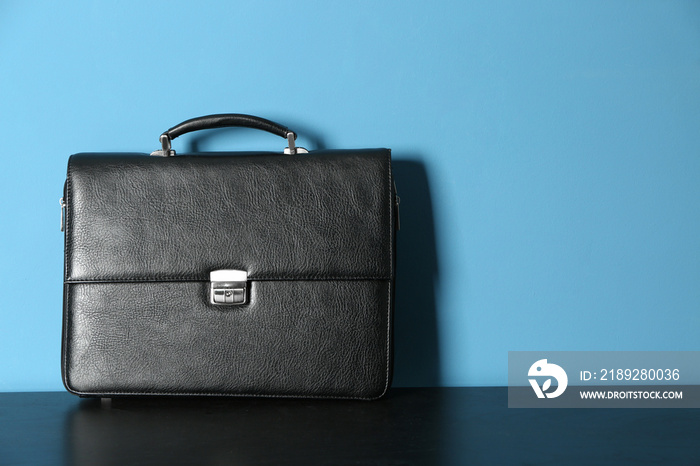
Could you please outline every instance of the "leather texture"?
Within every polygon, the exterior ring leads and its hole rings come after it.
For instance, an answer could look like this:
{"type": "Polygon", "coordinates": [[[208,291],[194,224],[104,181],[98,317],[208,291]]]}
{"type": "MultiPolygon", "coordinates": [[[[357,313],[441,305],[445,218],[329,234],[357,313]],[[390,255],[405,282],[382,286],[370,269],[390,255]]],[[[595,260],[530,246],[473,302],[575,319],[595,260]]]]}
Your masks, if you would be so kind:
{"type": "Polygon", "coordinates": [[[150,157],[143,154],[80,154],[70,157],[66,190],[66,281],[207,280],[209,271],[220,269],[247,270],[250,279],[282,280],[287,279],[389,279],[393,276],[391,242],[393,204],[389,152],[385,150],[321,151],[297,156],[271,154],[178,156],[166,158],[150,157]]]}
{"type": "Polygon", "coordinates": [[[68,368],[66,382],[71,391],[82,394],[180,394],[312,397],[380,397],[389,383],[388,358],[389,281],[297,281],[267,282],[252,282],[250,302],[240,308],[208,305],[206,284],[200,282],[106,283],[68,285],[67,304],[73,311],[66,330],[69,342],[65,362],[68,368]]]}
{"type": "Polygon", "coordinates": [[[243,114],[216,114],[191,119],[174,126],[162,134],[169,136],[171,140],[189,132],[200,130],[227,127],[246,127],[254,129],[258,129],[272,133],[285,138],[290,131],[293,135],[295,140],[297,136],[296,133],[292,132],[286,127],[277,123],[259,117],[243,114]]]}
{"type": "Polygon", "coordinates": [[[66,187],[66,215],[62,370],[65,387],[74,394],[92,396],[149,395],[214,395],[375,399],[383,395],[390,385],[392,365],[392,326],[395,248],[395,202],[389,149],[327,150],[294,156],[271,153],[206,153],[162,158],[139,154],[78,154],[70,157],[66,187]],[[209,271],[235,268],[248,271],[249,299],[243,306],[217,306],[209,303],[209,271]]]}

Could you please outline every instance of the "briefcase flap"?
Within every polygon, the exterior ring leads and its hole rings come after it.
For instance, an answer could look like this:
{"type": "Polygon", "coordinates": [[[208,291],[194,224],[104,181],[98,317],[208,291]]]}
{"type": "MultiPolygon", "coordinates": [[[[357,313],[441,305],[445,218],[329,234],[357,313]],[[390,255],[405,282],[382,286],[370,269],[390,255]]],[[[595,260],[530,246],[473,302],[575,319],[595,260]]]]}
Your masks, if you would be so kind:
{"type": "Polygon", "coordinates": [[[323,150],[297,155],[282,155],[278,153],[215,153],[154,157],[143,154],[77,154],[70,157],[66,187],[66,253],[65,276],[67,282],[207,281],[211,271],[229,269],[247,271],[249,280],[272,280],[393,279],[394,192],[391,177],[390,151],[386,149],[366,150],[323,150]]]}

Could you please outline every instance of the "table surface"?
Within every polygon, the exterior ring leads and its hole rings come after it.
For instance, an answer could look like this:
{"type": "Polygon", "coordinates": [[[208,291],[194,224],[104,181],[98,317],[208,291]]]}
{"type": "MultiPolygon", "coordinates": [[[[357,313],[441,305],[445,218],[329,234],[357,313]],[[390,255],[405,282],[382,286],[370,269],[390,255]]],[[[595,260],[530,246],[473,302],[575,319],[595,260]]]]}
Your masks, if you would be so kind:
{"type": "Polygon", "coordinates": [[[503,387],[483,388],[393,388],[385,398],[374,402],[221,398],[81,399],[64,392],[0,393],[0,465],[74,464],[79,465],[178,464],[219,465],[230,464],[311,465],[378,464],[385,465],[420,464],[598,464],[645,463],[700,464],[700,410],[676,409],[507,409],[507,389],[503,387]]]}

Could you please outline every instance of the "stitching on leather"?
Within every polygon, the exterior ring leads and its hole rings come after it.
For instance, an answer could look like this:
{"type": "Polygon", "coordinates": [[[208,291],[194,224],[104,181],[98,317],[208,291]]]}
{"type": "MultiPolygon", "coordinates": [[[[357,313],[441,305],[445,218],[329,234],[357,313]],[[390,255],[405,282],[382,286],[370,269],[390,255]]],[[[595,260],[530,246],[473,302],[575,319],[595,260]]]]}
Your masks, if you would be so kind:
{"type": "Polygon", "coordinates": [[[72,219],[72,215],[69,215],[72,204],[70,201],[72,197],[72,155],[69,159],[67,168],[66,191],[66,199],[63,200],[66,204],[64,231],[64,276],[66,280],[69,276],[68,269],[69,265],[72,261],[72,242],[69,235],[70,225],[69,219],[72,219]]]}
{"type": "MultiPolygon", "coordinates": [[[[70,392],[77,395],[103,397],[109,397],[113,395],[152,396],[209,396],[232,397],[280,398],[291,399],[293,398],[304,399],[323,399],[374,400],[384,397],[389,388],[389,380],[391,353],[390,354],[391,336],[391,298],[392,286],[390,282],[387,288],[387,322],[386,355],[385,362],[386,366],[385,373],[385,385],[382,393],[377,396],[368,397],[356,396],[301,395],[295,394],[286,395],[264,394],[232,393],[200,392],[142,392],[120,391],[107,392],[103,393],[78,391],[70,387],[68,380],[68,369],[67,365],[68,357],[68,318],[67,305],[64,309],[64,342],[63,372],[62,376],[65,387],[70,392]]],[[[69,285],[65,290],[66,303],[67,303],[70,287],[69,285]]]]}
{"type": "Polygon", "coordinates": [[[384,389],[382,393],[378,398],[380,398],[385,395],[388,390],[389,386],[391,358],[391,305],[392,283],[390,282],[388,287],[387,300],[387,317],[386,360],[385,385],[384,389]]]}
{"type": "Polygon", "coordinates": [[[68,369],[67,365],[69,348],[68,347],[69,336],[68,331],[68,322],[70,314],[68,310],[70,287],[64,285],[64,298],[63,321],[63,325],[62,346],[63,352],[62,356],[63,362],[62,379],[65,387],[70,390],[68,380],[68,369]]]}
{"type": "Polygon", "coordinates": [[[64,230],[64,291],[63,314],[62,357],[62,379],[64,386],[69,390],[68,375],[69,335],[68,331],[69,325],[69,320],[71,313],[69,309],[70,295],[71,286],[66,286],[65,281],[68,277],[68,267],[72,257],[72,244],[69,237],[70,225],[69,219],[73,216],[68,214],[72,204],[70,201],[72,196],[72,155],[68,161],[67,167],[66,190],[66,199],[64,199],[66,206],[64,230]]]}
{"type": "MultiPolygon", "coordinates": [[[[185,277],[165,277],[143,278],[127,278],[97,277],[99,278],[81,279],[70,279],[64,280],[64,283],[69,284],[111,283],[158,283],[199,282],[208,283],[210,279],[185,277]]],[[[276,277],[272,278],[264,277],[249,277],[247,281],[374,281],[378,280],[381,281],[392,280],[391,277],[340,276],[338,277],[314,276],[300,276],[296,277],[276,277]]]]}
{"type": "Polygon", "coordinates": [[[392,174],[391,157],[391,150],[388,150],[387,161],[388,183],[389,222],[389,275],[393,277],[394,276],[393,245],[394,223],[395,211],[394,213],[395,206],[395,202],[393,198],[392,174]]]}
{"type": "Polygon", "coordinates": [[[391,158],[391,151],[389,148],[387,157],[388,169],[388,191],[389,213],[389,270],[391,278],[389,281],[387,297],[387,316],[386,359],[385,386],[383,391],[378,398],[380,398],[385,395],[389,387],[391,358],[391,303],[392,289],[394,285],[394,257],[393,259],[394,240],[395,202],[393,198],[393,190],[391,158]]]}
{"type": "Polygon", "coordinates": [[[106,393],[81,392],[73,389],[68,389],[71,393],[84,396],[92,396],[106,398],[113,396],[127,395],[138,396],[206,396],[229,397],[244,397],[267,398],[302,399],[327,399],[350,400],[375,400],[381,398],[385,393],[376,397],[346,396],[314,395],[302,395],[296,394],[284,395],[262,394],[234,393],[198,392],[136,392],[118,391],[106,393]]]}

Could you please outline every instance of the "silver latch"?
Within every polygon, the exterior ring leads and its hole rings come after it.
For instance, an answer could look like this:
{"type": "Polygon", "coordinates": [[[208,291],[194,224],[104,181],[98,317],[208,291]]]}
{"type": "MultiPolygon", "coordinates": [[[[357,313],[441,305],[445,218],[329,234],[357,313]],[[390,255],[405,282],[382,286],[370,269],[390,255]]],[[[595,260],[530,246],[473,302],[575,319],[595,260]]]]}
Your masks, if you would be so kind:
{"type": "Polygon", "coordinates": [[[247,272],[240,270],[217,270],[210,272],[210,300],[211,304],[220,305],[241,305],[245,303],[247,299],[247,272]]]}

